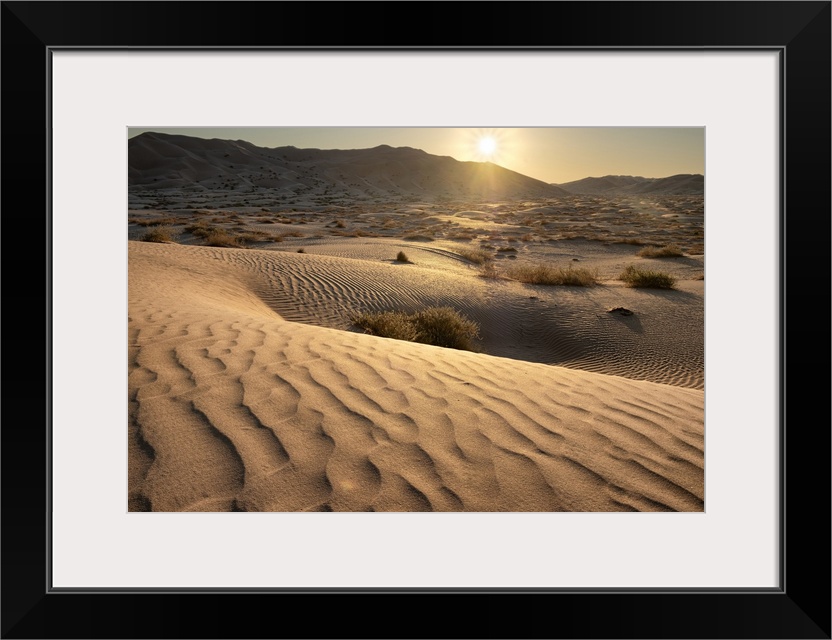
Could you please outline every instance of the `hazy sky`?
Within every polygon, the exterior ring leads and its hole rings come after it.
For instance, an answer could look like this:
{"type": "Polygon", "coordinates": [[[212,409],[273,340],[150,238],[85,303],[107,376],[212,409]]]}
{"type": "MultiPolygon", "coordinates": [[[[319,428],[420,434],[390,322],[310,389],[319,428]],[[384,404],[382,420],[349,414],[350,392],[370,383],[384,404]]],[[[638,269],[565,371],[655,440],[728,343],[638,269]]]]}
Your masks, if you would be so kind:
{"type": "Polygon", "coordinates": [[[655,178],[684,173],[704,173],[704,128],[645,128],[637,127],[615,128],[397,128],[332,127],[262,128],[258,127],[219,128],[130,128],[129,137],[148,131],[233,140],[245,140],[262,147],[294,146],[299,148],[344,149],[370,148],[383,144],[418,148],[435,155],[450,156],[461,161],[490,161],[512,170],[547,182],[560,183],[592,176],[631,175],[655,178]]]}

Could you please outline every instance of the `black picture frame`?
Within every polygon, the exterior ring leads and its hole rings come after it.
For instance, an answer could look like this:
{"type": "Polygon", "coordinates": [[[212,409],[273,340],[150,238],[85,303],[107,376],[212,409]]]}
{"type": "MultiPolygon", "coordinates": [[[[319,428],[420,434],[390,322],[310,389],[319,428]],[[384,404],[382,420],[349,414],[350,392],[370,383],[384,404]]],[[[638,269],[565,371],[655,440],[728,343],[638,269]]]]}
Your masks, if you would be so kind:
{"type": "Polygon", "coordinates": [[[830,2],[749,2],[597,2],[369,3],[347,2],[2,2],[2,221],[6,251],[2,253],[3,343],[2,513],[0,630],[3,638],[329,637],[830,638],[830,412],[829,408],[830,212],[830,2]],[[523,49],[531,48],[632,49],[699,48],[703,50],[766,49],[779,51],[782,77],[781,178],[781,333],[781,584],[772,590],[560,590],[320,590],[269,592],[212,590],[169,593],[118,591],[59,593],[50,588],[48,571],[51,395],[51,336],[49,90],[50,51],[65,47],[92,49],[249,47],[523,49]],[[372,623],[392,619],[394,626],[372,623]]]}

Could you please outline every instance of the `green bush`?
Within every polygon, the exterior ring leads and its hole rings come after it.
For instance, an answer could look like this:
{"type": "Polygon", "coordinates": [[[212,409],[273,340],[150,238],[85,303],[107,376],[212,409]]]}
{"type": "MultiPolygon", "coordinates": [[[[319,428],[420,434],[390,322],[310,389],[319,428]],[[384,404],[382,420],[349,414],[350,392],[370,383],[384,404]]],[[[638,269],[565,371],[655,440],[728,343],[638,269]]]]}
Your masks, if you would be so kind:
{"type": "Polygon", "coordinates": [[[510,267],[506,273],[507,277],[529,284],[564,286],[593,286],[599,284],[599,277],[597,271],[584,268],[574,268],[570,266],[565,268],[541,264],[536,265],[518,265],[510,267]]]}
{"type": "Polygon", "coordinates": [[[624,282],[630,287],[649,288],[672,289],[676,283],[676,279],[672,275],[662,272],[641,269],[633,265],[628,265],[618,278],[624,282]]]}
{"type": "Polygon", "coordinates": [[[354,324],[364,329],[366,333],[377,336],[463,350],[474,350],[474,340],[479,339],[479,325],[450,307],[431,307],[424,310],[410,314],[394,311],[356,314],[352,319],[354,324]]]}

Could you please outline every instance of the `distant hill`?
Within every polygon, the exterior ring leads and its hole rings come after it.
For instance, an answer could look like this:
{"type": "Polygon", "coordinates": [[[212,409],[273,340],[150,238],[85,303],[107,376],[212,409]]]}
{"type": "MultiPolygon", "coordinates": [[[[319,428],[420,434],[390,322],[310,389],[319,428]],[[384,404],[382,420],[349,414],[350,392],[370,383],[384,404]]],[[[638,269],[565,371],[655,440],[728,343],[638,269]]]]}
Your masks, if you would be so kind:
{"type": "Polygon", "coordinates": [[[460,162],[450,157],[432,155],[418,149],[383,145],[368,149],[341,150],[301,149],[292,146],[272,148],[258,147],[248,142],[201,138],[148,132],[128,140],[128,176],[130,189],[171,189],[205,191],[221,189],[238,190],[265,188],[288,194],[382,197],[408,195],[430,198],[477,197],[495,199],[554,197],[570,194],[561,188],[490,163],[460,162]]]}
{"type": "Polygon", "coordinates": [[[620,176],[610,175],[602,177],[590,177],[575,181],[555,185],[573,194],[605,195],[650,194],[699,195],[704,194],[704,176],[700,174],[680,174],[662,178],[649,178],[630,176],[620,176]]]}

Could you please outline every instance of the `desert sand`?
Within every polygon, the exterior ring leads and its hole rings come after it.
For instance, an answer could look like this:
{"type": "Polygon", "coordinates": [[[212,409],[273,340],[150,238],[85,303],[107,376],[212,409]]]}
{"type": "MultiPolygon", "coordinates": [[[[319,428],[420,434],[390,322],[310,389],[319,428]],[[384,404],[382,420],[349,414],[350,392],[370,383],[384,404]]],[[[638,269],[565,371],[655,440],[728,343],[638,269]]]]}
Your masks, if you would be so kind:
{"type": "Polygon", "coordinates": [[[129,510],[134,511],[704,511],[704,266],[701,203],[687,197],[612,199],[590,196],[522,202],[356,204],[350,200],[296,201],[282,207],[220,205],[209,197],[189,206],[134,196],[129,214],[129,510]],[[480,337],[474,351],[455,350],[364,334],[350,319],[358,311],[417,310],[432,306],[451,306],[480,324],[480,337]],[[602,283],[593,287],[529,285],[505,276],[509,265],[539,262],[596,269],[602,283]],[[678,280],[674,290],[632,289],[617,279],[629,263],[671,271],[678,280]],[[636,256],[640,244],[682,243],[685,256],[657,261],[636,256]],[[207,246],[200,225],[249,236],[237,246],[207,246]],[[160,220],[173,233],[171,242],[139,241],[160,220]],[[490,278],[467,255],[474,248],[490,254],[495,269],[490,278]],[[398,250],[406,252],[410,264],[395,261],[398,250]],[[609,312],[623,307],[633,314],[609,312]]]}

